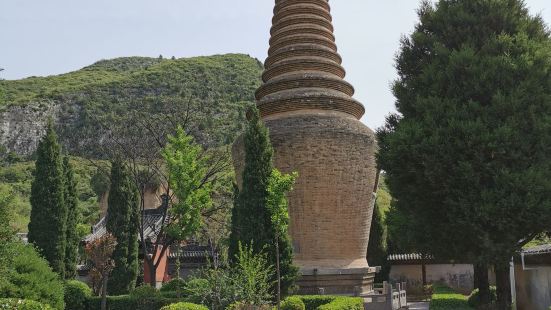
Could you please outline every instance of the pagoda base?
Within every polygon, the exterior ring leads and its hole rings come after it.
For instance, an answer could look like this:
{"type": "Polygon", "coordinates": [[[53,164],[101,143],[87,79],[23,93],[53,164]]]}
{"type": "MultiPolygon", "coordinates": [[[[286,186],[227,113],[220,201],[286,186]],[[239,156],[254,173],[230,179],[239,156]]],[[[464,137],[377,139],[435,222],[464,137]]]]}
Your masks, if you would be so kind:
{"type": "Polygon", "coordinates": [[[360,296],[372,292],[376,268],[358,268],[354,269],[300,269],[301,275],[296,284],[299,288],[298,293],[302,295],[331,295],[360,296]]]}

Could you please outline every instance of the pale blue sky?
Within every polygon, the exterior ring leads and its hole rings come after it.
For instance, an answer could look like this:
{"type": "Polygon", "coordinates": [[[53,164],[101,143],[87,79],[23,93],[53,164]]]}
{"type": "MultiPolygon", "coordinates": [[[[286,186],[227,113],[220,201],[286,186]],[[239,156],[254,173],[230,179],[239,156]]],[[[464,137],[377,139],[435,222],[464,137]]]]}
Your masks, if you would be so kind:
{"type": "MultiPolygon", "coordinates": [[[[6,68],[1,77],[8,79],[17,79],[30,76],[42,76],[69,72],[91,64],[98,60],[124,56],[169,56],[184,57],[228,53],[246,53],[263,61],[266,56],[274,0],[35,0],[0,0],[0,67],[6,68]]],[[[356,87],[356,98],[366,106],[366,114],[363,120],[368,126],[375,128],[382,125],[386,115],[393,110],[394,99],[388,87],[396,75],[393,65],[393,58],[398,49],[400,36],[411,32],[416,21],[415,11],[419,4],[418,0],[332,0],[332,6],[338,46],[348,73],[347,79],[356,87]]],[[[533,14],[540,13],[547,22],[551,23],[551,0],[526,0],[533,14]]]]}

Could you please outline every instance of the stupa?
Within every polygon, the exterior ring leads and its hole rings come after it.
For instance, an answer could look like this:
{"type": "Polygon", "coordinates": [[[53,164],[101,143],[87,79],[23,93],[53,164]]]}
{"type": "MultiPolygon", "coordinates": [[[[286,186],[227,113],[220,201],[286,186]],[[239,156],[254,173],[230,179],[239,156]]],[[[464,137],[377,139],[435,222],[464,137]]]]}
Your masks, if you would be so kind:
{"type": "MultiPolygon", "coordinates": [[[[294,252],[294,264],[300,268],[301,277],[298,283],[302,294],[335,294],[356,295],[372,291],[374,268],[369,267],[366,258],[373,207],[376,172],[375,154],[377,147],[373,132],[359,120],[365,113],[364,106],[353,98],[354,88],[344,80],[345,71],[341,65],[342,60],[337,51],[328,0],[276,0],[272,23],[269,53],[262,78],[263,84],[256,93],[257,105],[263,120],[268,128],[275,153],[275,166],[283,172],[298,171],[299,177],[293,191],[289,194],[290,230],[294,252]]],[[[244,153],[242,143],[238,141],[234,146],[234,158],[238,180],[242,171],[244,153]]]]}

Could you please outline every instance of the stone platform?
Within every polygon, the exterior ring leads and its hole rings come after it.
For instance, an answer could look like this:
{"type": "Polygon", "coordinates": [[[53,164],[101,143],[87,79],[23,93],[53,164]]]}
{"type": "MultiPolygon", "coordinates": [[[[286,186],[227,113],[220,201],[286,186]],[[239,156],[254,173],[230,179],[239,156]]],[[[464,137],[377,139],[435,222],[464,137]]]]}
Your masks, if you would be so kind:
{"type": "Polygon", "coordinates": [[[357,268],[355,269],[301,269],[301,276],[297,282],[299,289],[299,294],[304,295],[335,295],[360,296],[373,291],[373,285],[376,269],[374,268],[357,268]]]}

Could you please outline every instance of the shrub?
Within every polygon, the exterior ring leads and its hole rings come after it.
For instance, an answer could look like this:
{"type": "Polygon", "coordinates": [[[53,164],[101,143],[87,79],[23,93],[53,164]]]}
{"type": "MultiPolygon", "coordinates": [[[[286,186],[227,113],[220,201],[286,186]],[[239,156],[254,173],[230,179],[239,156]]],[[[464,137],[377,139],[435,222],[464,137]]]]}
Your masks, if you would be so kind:
{"type": "Polygon", "coordinates": [[[159,291],[155,288],[151,286],[147,285],[143,285],[138,287],[131,291],[130,295],[129,296],[134,299],[143,299],[154,298],[160,296],[160,295],[159,291]]]}
{"type": "Polygon", "coordinates": [[[303,301],[298,297],[294,296],[291,296],[282,301],[281,306],[281,310],[306,310],[305,305],[303,301]]]}
{"type": "Polygon", "coordinates": [[[327,304],[318,307],[317,310],[364,310],[364,303],[362,298],[345,297],[337,297],[331,302],[327,304]]]}
{"type": "Polygon", "coordinates": [[[244,302],[235,302],[227,307],[226,310],[271,310],[276,309],[269,305],[261,305],[259,306],[244,302]]]}
{"type": "Polygon", "coordinates": [[[64,289],[64,297],[66,309],[77,310],[86,310],[87,304],[87,300],[91,297],[92,293],[90,287],[86,284],[82,282],[74,280],[66,282],[64,289]]]}
{"type": "Polygon", "coordinates": [[[12,245],[14,255],[10,260],[10,264],[6,273],[5,280],[0,285],[0,296],[10,298],[15,298],[33,300],[50,306],[57,309],[64,309],[64,291],[63,284],[58,275],[52,271],[47,261],[40,257],[36,250],[32,246],[23,244],[15,241],[12,245]]]}
{"type": "MultiPolygon", "coordinates": [[[[479,306],[479,289],[474,289],[468,299],[468,305],[475,308],[479,306]]],[[[497,287],[494,286],[490,287],[490,301],[493,305],[497,300],[497,293],[496,288],[497,287]]]]}
{"type": "MultiPolygon", "coordinates": [[[[123,295],[121,296],[111,296],[107,297],[107,306],[109,310],[158,310],[165,306],[175,303],[179,302],[180,300],[172,298],[168,298],[160,296],[147,298],[147,299],[132,298],[130,295],[123,295]]],[[[88,310],[95,310],[100,309],[101,301],[101,297],[93,297],[88,300],[88,310]]]]}
{"type": "Polygon", "coordinates": [[[166,283],[161,287],[160,291],[163,292],[169,292],[184,291],[182,290],[186,287],[186,283],[184,280],[176,278],[166,283]]]}
{"type": "Polygon", "coordinates": [[[33,300],[18,299],[14,298],[4,298],[0,300],[0,309],[5,310],[49,310],[53,309],[48,305],[45,305],[33,300]]]}
{"type": "Polygon", "coordinates": [[[329,303],[336,299],[338,297],[333,296],[319,295],[313,295],[309,296],[296,296],[299,298],[303,301],[306,310],[316,310],[321,306],[329,303]]]}
{"type": "Polygon", "coordinates": [[[204,306],[191,303],[181,302],[180,303],[172,304],[161,308],[161,310],[208,310],[208,308],[204,306]]]}
{"type": "Polygon", "coordinates": [[[467,297],[463,295],[459,294],[455,292],[450,288],[446,286],[434,284],[433,287],[434,292],[430,304],[430,309],[433,310],[448,310],[446,309],[463,310],[472,309],[467,302],[467,297]]]}

